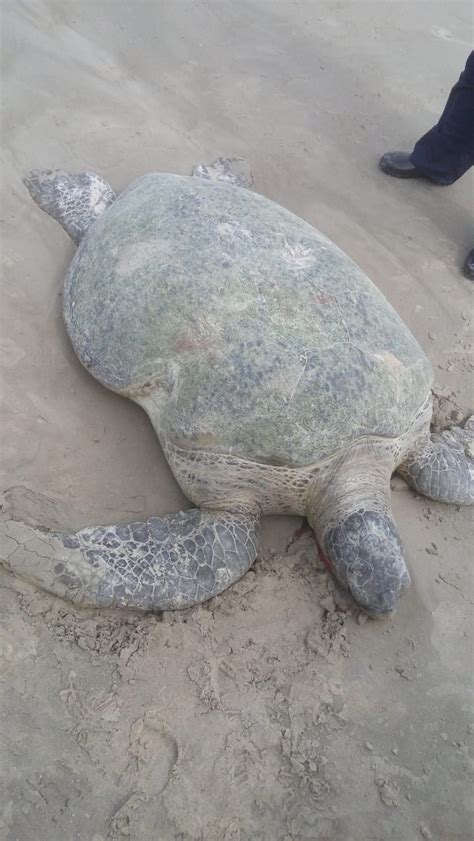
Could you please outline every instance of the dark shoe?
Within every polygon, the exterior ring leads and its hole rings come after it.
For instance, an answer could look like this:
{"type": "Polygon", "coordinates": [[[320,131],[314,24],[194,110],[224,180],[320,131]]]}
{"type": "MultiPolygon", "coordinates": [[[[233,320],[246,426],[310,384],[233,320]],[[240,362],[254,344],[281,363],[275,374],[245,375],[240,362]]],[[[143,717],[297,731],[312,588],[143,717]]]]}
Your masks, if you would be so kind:
{"type": "Polygon", "coordinates": [[[465,277],[471,280],[474,280],[474,249],[472,249],[467,256],[463,268],[463,273],[465,277]]]}
{"type": "Polygon", "coordinates": [[[379,162],[379,167],[384,173],[395,177],[404,179],[413,178],[421,178],[426,177],[421,171],[410,162],[408,153],[394,151],[396,152],[388,152],[383,155],[379,162]]]}

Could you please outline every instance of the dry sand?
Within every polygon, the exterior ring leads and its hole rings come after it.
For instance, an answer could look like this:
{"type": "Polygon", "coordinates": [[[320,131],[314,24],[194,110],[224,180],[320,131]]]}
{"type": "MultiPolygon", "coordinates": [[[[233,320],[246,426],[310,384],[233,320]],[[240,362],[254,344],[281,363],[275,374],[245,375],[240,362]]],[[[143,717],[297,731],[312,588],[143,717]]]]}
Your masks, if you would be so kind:
{"type": "MultiPolygon", "coordinates": [[[[189,174],[194,164],[221,155],[243,155],[250,161],[257,190],[289,207],[329,235],[366,270],[407,322],[433,361],[442,411],[470,408],[470,286],[457,269],[473,243],[470,174],[449,189],[388,179],[376,169],[378,155],[390,147],[406,148],[435,121],[469,51],[470,3],[256,0],[81,2],[74,0],[3,0],[1,11],[3,30],[3,194],[2,459],[5,505],[16,517],[63,528],[130,520],[176,510],[184,503],[143,412],[102,388],[79,367],[61,322],[61,281],[74,250],[63,231],[34,206],[20,180],[29,167],[94,168],[119,191],[134,177],[154,169],[189,174]]],[[[186,612],[160,616],[80,611],[2,573],[2,664],[1,837],[11,841],[395,841],[468,841],[472,836],[468,744],[472,734],[472,599],[469,575],[470,513],[416,498],[400,480],[394,480],[394,508],[407,549],[413,584],[392,623],[359,623],[315,557],[315,547],[307,532],[291,543],[299,519],[268,519],[260,560],[241,582],[209,604],[186,612]]]]}

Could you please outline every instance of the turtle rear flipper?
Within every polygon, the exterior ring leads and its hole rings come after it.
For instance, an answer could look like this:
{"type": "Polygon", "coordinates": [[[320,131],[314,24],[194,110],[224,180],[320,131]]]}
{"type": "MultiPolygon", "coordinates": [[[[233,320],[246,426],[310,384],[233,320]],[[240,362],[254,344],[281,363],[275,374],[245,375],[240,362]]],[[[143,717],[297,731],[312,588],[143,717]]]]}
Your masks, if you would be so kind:
{"type": "Polygon", "coordinates": [[[249,188],[253,185],[253,177],[248,163],[244,158],[238,157],[227,158],[219,157],[210,164],[198,163],[193,170],[193,177],[201,180],[208,181],[226,183],[236,187],[249,188]]]}
{"type": "Polygon", "coordinates": [[[41,209],[58,221],[73,240],[78,245],[87,230],[115,199],[115,194],[109,184],[99,176],[91,172],[85,172],[77,174],[71,174],[58,170],[33,170],[22,180],[32,197],[41,209]]]}

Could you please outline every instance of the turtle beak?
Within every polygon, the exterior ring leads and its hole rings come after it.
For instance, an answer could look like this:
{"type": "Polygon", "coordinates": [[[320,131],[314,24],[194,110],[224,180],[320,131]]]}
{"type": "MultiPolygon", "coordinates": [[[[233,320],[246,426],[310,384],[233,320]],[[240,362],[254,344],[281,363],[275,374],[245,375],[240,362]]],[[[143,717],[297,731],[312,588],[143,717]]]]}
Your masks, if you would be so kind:
{"type": "Polygon", "coordinates": [[[349,586],[349,591],[352,597],[357,604],[370,618],[380,620],[386,620],[392,618],[396,611],[398,606],[400,595],[400,591],[381,594],[372,598],[369,604],[364,603],[366,599],[361,599],[360,594],[356,591],[354,592],[353,588],[349,586]]]}

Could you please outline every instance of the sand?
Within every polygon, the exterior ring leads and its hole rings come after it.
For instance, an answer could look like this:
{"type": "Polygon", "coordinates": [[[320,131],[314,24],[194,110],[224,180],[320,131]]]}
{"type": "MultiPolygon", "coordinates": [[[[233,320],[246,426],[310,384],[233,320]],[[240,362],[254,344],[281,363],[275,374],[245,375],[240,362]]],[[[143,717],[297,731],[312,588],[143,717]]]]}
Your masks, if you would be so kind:
{"type": "MultiPolygon", "coordinates": [[[[388,148],[407,148],[436,120],[469,52],[470,3],[258,0],[96,2],[6,1],[0,6],[3,29],[2,372],[2,486],[5,508],[12,516],[63,530],[102,522],[123,522],[177,510],[186,504],[165,462],[147,418],[137,407],[106,391],[82,370],[69,344],[61,319],[61,283],[75,248],[58,225],[32,204],[20,178],[31,167],[97,170],[118,190],[151,169],[189,174],[196,163],[239,154],[249,161],[258,191],[282,203],[329,235],[366,271],[402,315],[434,363],[438,404],[446,422],[469,409],[472,379],[470,285],[458,268],[472,244],[472,174],[449,188],[385,178],[377,169],[377,157],[388,148]]],[[[267,519],[261,554],[252,572],[222,596],[199,608],[160,616],[79,610],[2,572],[2,707],[0,836],[8,841],[420,841],[468,841],[472,835],[468,744],[472,736],[472,592],[470,577],[471,512],[419,499],[397,478],[393,483],[394,508],[407,551],[413,586],[390,623],[365,622],[329,580],[307,531],[293,538],[302,521],[296,518],[267,519]]]]}

